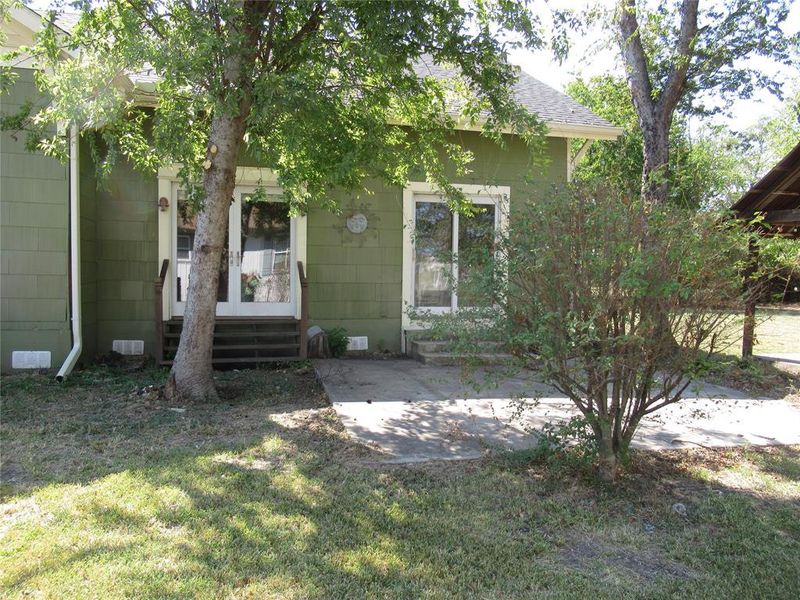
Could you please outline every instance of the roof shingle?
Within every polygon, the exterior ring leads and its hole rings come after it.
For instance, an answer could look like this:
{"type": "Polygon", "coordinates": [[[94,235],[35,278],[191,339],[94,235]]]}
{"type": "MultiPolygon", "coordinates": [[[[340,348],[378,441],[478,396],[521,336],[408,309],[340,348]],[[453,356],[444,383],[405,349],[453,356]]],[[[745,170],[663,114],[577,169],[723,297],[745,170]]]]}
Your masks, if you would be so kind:
{"type": "MultiPolygon", "coordinates": [[[[531,112],[537,115],[547,123],[585,126],[592,127],[614,127],[611,123],[598,116],[568,96],[556,90],[519,69],[517,82],[514,87],[514,95],[517,102],[531,112]]],[[[434,63],[430,57],[426,56],[415,64],[415,70],[419,77],[430,76],[440,79],[453,79],[458,77],[457,70],[434,63]]]]}

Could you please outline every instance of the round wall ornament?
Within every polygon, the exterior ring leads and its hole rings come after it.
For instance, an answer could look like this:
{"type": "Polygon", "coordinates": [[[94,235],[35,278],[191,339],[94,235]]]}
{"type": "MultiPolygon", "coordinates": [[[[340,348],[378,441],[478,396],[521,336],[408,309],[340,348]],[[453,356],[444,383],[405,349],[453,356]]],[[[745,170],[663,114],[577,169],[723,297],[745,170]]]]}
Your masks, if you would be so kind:
{"type": "Polygon", "coordinates": [[[347,228],[351,233],[355,234],[359,234],[363,233],[366,229],[368,224],[367,217],[362,213],[354,213],[347,218],[346,223],[347,228]]]}

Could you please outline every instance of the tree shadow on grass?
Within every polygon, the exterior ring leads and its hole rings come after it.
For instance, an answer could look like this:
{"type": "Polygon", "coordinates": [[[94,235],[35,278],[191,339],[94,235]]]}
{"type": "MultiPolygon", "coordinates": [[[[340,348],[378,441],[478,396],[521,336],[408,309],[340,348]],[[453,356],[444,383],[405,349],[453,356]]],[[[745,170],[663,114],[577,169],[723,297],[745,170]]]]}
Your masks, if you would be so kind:
{"type": "Polygon", "coordinates": [[[95,595],[169,598],[198,597],[407,598],[430,597],[616,597],[697,595],[717,585],[718,595],[774,590],[794,572],[791,551],[798,548],[788,518],[797,515],[790,499],[774,500],[786,512],[752,513],[747,521],[739,518],[753,508],[742,491],[707,485],[676,457],[655,455],[658,465],[639,460],[617,490],[601,488],[579,473],[533,465],[511,468],[501,457],[477,462],[400,467],[377,464],[379,454],[347,439],[338,421],[305,373],[255,372],[235,378],[235,396],[220,406],[113,409],[125,399],[98,401],[95,396],[76,396],[74,408],[65,400],[49,415],[52,401],[29,413],[35,425],[27,425],[21,412],[13,420],[31,457],[49,457],[45,441],[66,435],[68,452],[87,444],[95,454],[80,454],[62,470],[39,470],[22,491],[31,491],[53,518],[49,523],[30,526],[15,543],[21,561],[3,578],[6,591],[15,592],[47,588],[65,597],[81,597],[88,584],[95,595]],[[646,578],[618,568],[610,557],[621,548],[665,565],[686,564],[690,578],[650,569],[646,578]],[[605,544],[589,566],[559,562],[562,550],[602,536],[605,544]],[[719,559],[732,549],[743,553],[738,571],[764,574],[758,583],[735,574],[719,559]],[[689,503],[688,519],[672,516],[668,505],[677,499],[689,503]],[[655,537],[640,531],[644,519],[656,524],[655,537]],[[72,432],[82,415],[97,424],[72,432]],[[747,555],[750,544],[761,544],[768,552],[747,555]],[[78,463],[85,458],[98,463],[88,468],[78,463]],[[298,400],[291,406],[283,400],[294,393],[298,400]],[[788,539],[776,531],[788,529],[788,539]]]}

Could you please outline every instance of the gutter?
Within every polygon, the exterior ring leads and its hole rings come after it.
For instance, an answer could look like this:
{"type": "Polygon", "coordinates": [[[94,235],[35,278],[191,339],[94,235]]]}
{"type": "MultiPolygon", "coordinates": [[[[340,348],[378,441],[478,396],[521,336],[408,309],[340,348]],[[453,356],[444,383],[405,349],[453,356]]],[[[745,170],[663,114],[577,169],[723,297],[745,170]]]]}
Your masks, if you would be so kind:
{"type": "Polygon", "coordinates": [[[72,347],[56,376],[57,382],[62,382],[72,371],[82,351],[81,277],[80,244],[80,190],[79,167],[79,130],[74,122],[69,128],[70,144],[69,175],[70,255],[70,275],[71,297],[70,303],[72,347]]]}

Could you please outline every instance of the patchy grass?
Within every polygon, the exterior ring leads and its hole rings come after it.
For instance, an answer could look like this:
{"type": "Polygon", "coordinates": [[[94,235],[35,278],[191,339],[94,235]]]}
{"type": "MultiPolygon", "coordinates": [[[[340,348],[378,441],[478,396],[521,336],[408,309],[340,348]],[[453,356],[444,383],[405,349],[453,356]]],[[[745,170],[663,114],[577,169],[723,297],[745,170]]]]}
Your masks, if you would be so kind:
{"type": "Polygon", "coordinates": [[[756,395],[787,399],[800,405],[800,366],[796,369],[788,369],[780,368],[771,362],[758,359],[743,361],[739,357],[728,355],[718,355],[713,358],[710,373],[703,379],[709,382],[742,390],[756,395]]]}
{"type": "MultiPolygon", "coordinates": [[[[710,373],[704,379],[711,383],[719,384],[746,391],[753,394],[786,399],[800,406],[800,364],[780,363],[759,359],[745,361],[741,360],[741,338],[736,343],[713,358],[710,373]]],[[[761,307],[757,310],[756,341],[754,348],[754,355],[800,353],[800,308],[794,305],[783,309],[772,307],[761,307]]],[[[738,337],[741,325],[738,324],[736,332],[738,337]]]]}
{"type": "MultiPolygon", "coordinates": [[[[753,349],[756,354],[783,353],[800,353],[800,310],[796,307],[784,309],[777,307],[759,307],[756,312],[757,323],[755,332],[756,336],[756,342],[753,349]]],[[[739,355],[741,354],[741,343],[736,350],[739,355]]]]}
{"type": "Polygon", "coordinates": [[[3,597],[116,598],[642,598],[797,598],[800,591],[800,448],[676,452],[637,455],[617,489],[602,488],[580,470],[550,470],[509,455],[479,461],[417,466],[381,466],[376,452],[348,441],[308,367],[219,373],[223,404],[181,407],[166,403],[157,392],[165,374],[158,370],[130,373],[103,367],[80,373],[63,386],[35,374],[2,379],[3,504],[0,508],[0,587],[3,597]],[[670,510],[675,501],[687,506],[685,517],[670,510]]]}

